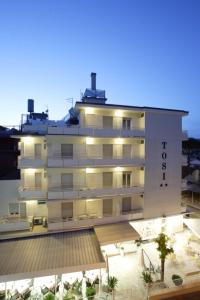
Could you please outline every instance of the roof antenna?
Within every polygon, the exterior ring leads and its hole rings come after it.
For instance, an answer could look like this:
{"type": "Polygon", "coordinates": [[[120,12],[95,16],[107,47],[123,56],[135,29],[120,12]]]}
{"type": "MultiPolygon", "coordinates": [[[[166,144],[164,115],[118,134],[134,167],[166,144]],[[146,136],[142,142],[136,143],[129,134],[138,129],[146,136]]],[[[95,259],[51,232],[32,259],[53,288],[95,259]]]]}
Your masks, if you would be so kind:
{"type": "Polygon", "coordinates": [[[69,103],[70,103],[73,108],[73,104],[74,102],[73,97],[69,98],[64,99],[69,103]]]}

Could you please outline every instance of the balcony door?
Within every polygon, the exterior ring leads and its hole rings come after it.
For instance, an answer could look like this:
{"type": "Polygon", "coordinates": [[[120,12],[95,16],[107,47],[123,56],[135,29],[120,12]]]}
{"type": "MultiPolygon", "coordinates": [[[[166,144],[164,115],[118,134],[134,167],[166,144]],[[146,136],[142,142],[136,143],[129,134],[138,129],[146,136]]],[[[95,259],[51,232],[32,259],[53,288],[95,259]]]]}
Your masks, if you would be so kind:
{"type": "Polygon", "coordinates": [[[113,145],[111,144],[103,144],[103,158],[112,158],[113,156],[113,145]]]}
{"type": "Polygon", "coordinates": [[[132,145],[126,144],[124,144],[123,147],[123,158],[131,158],[132,156],[132,145]]]}
{"type": "Polygon", "coordinates": [[[112,188],[113,184],[113,173],[111,172],[103,172],[103,188],[112,188]]]}
{"type": "Polygon", "coordinates": [[[65,202],[61,204],[61,214],[63,219],[72,219],[73,217],[73,202],[65,202]]]}
{"type": "Polygon", "coordinates": [[[73,158],[73,144],[61,144],[61,154],[62,158],[64,158],[68,159],[73,158]]]}
{"type": "Polygon", "coordinates": [[[131,199],[132,201],[131,197],[124,197],[126,198],[122,198],[122,213],[126,213],[131,211],[132,206],[131,203],[131,199]]]}
{"type": "Polygon", "coordinates": [[[103,216],[112,216],[113,208],[113,199],[103,199],[103,216]]]}
{"type": "Polygon", "coordinates": [[[42,173],[40,172],[36,172],[35,175],[35,188],[37,189],[41,189],[42,185],[42,173]]]}
{"type": "Polygon", "coordinates": [[[131,185],[131,172],[123,172],[122,177],[122,186],[126,188],[126,187],[130,187],[131,185]]]}
{"type": "Polygon", "coordinates": [[[42,149],[41,144],[35,144],[34,147],[35,154],[35,158],[41,158],[41,153],[42,149]]]}
{"type": "Polygon", "coordinates": [[[71,173],[64,173],[62,174],[61,175],[61,187],[64,189],[73,189],[73,174],[71,173]]]}
{"type": "Polygon", "coordinates": [[[131,119],[129,118],[123,118],[122,125],[123,129],[126,130],[131,130],[131,119]]]}
{"type": "Polygon", "coordinates": [[[103,116],[103,128],[106,129],[113,129],[113,117],[111,116],[103,116]]]}

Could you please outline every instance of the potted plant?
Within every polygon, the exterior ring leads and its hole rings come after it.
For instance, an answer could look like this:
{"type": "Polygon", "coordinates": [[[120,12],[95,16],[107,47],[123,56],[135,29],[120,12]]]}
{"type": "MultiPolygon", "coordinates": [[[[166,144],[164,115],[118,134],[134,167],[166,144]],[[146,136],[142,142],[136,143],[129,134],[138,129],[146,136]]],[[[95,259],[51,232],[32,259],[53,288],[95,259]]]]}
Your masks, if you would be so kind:
{"type": "Polygon", "coordinates": [[[89,300],[95,299],[94,298],[95,293],[96,295],[96,291],[94,287],[90,286],[86,288],[86,296],[88,299],[89,300]]]}
{"type": "Polygon", "coordinates": [[[139,247],[142,243],[142,238],[140,237],[136,240],[135,241],[136,245],[139,247]]]}
{"type": "Polygon", "coordinates": [[[149,271],[145,271],[145,269],[142,273],[142,278],[145,284],[148,286],[153,282],[151,274],[149,271]]]}
{"type": "Polygon", "coordinates": [[[55,295],[53,293],[49,292],[49,294],[48,292],[44,298],[46,300],[54,300],[55,299],[55,295]]]}
{"type": "Polygon", "coordinates": [[[63,297],[63,300],[75,300],[75,296],[69,292],[63,297]]]}
{"type": "Polygon", "coordinates": [[[114,300],[114,293],[118,283],[118,279],[117,278],[113,276],[109,276],[108,279],[108,287],[110,292],[112,292],[112,294],[113,300],[114,300]]]}
{"type": "Polygon", "coordinates": [[[182,285],[183,281],[183,280],[180,275],[176,274],[173,274],[172,276],[172,280],[176,286],[178,286],[182,285]]]}

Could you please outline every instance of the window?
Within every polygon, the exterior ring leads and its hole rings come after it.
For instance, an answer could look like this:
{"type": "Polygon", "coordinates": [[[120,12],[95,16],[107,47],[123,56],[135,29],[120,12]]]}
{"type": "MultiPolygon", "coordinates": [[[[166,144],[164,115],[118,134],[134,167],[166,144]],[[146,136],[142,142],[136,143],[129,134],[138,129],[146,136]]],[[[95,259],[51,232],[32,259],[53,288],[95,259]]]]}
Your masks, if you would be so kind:
{"type": "Polygon", "coordinates": [[[62,218],[65,219],[72,219],[73,217],[73,202],[65,202],[61,204],[61,208],[62,218]]]}
{"type": "Polygon", "coordinates": [[[129,118],[123,118],[123,122],[122,125],[123,129],[128,130],[132,129],[131,128],[131,119],[129,118]]]}
{"type": "Polygon", "coordinates": [[[126,144],[124,144],[123,147],[123,158],[131,158],[132,156],[132,145],[126,144]]]}
{"type": "Polygon", "coordinates": [[[113,145],[109,144],[104,144],[103,147],[103,158],[112,158],[113,156],[113,145]]]}
{"type": "Polygon", "coordinates": [[[41,144],[35,144],[34,147],[35,154],[35,158],[41,158],[41,144]]]}
{"type": "Polygon", "coordinates": [[[113,205],[113,199],[103,199],[103,216],[110,216],[112,215],[113,205]]]}
{"type": "Polygon", "coordinates": [[[73,158],[73,144],[61,144],[61,156],[64,158],[73,158]]]}
{"type": "Polygon", "coordinates": [[[103,172],[103,188],[111,188],[113,184],[113,173],[111,172],[103,172]]]}
{"type": "Polygon", "coordinates": [[[9,203],[9,214],[12,215],[19,214],[20,210],[19,207],[19,203],[9,203]]]}
{"type": "Polygon", "coordinates": [[[39,188],[37,189],[41,188],[42,184],[41,179],[41,174],[42,176],[41,172],[39,173],[40,172],[36,172],[35,175],[35,188],[39,188]]]}
{"type": "Polygon", "coordinates": [[[103,116],[103,128],[108,129],[112,129],[113,127],[113,117],[111,116],[103,116]]]}
{"type": "Polygon", "coordinates": [[[131,185],[131,172],[123,172],[122,177],[122,183],[123,187],[130,187],[131,185]]]}
{"type": "Polygon", "coordinates": [[[132,201],[131,197],[124,197],[126,198],[122,198],[122,213],[126,213],[131,211],[131,199],[132,201]]]}
{"type": "Polygon", "coordinates": [[[61,187],[64,189],[73,189],[73,174],[71,173],[63,173],[65,174],[61,174],[61,187]]]}

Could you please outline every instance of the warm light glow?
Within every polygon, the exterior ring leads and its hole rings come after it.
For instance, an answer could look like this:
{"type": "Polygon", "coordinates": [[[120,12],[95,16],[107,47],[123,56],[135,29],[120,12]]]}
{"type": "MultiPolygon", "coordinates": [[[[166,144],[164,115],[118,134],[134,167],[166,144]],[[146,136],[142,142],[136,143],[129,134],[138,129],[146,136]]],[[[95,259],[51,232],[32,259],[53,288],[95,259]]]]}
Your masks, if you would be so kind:
{"type": "Polygon", "coordinates": [[[121,167],[117,167],[116,166],[115,171],[119,172],[123,171],[123,168],[121,167]]]}
{"type": "Polygon", "coordinates": [[[29,200],[27,204],[28,206],[31,205],[29,206],[33,206],[37,205],[37,200],[29,200]]]}
{"type": "Polygon", "coordinates": [[[94,138],[88,137],[86,137],[86,144],[94,144],[94,138]]]}
{"type": "Polygon", "coordinates": [[[94,113],[94,109],[92,107],[89,107],[85,108],[85,113],[88,114],[93,114],[94,113]]]}
{"type": "Polygon", "coordinates": [[[118,117],[122,117],[122,113],[123,114],[121,110],[117,110],[116,112],[115,110],[115,116],[118,117]]]}
{"type": "Polygon", "coordinates": [[[94,173],[95,169],[91,168],[86,168],[86,173],[94,173]]]}
{"type": "Polygon", "coordinates": [[[33,138],[29,136],[25,137],[24,136],[23,140],[25,144],[32,144],[33,142],[33,138]]]}
{"type": "Polygon", "coordinates": [[[27,170],[26,168],[26,173],[30,175],[35,173],[35,169],[29,168],[27,170]]]}
{"type": "Polygon", "coordinates": [[[86,202],[90,202],[95,201],[94,199],[86,199],[86,202]]]}
{"type": "Polygon", "coordinates": [[[121,138],[116,138],[115,140],[115,144],[123,144],[123,139],[121,138]]]}

